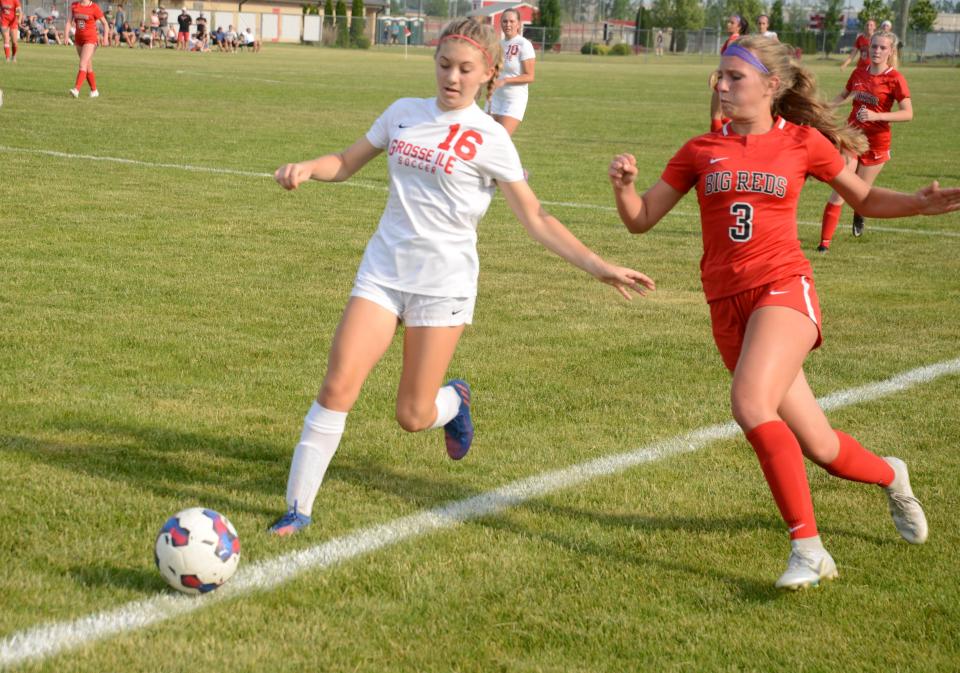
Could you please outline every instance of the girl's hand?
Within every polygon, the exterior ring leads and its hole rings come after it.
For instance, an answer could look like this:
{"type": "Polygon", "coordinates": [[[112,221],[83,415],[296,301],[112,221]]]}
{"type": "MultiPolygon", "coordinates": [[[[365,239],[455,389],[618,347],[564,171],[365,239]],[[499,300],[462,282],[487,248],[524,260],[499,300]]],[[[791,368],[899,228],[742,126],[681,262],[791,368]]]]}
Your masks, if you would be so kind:
{"type": "Polygon", "coordinates": [[[294,190],[302,183],[309,180],[311,176],[311,170],[309,166],[303,163],[295,163],[281,166],[275,171],[274,178],[285,190],[294,190]]]}
{"type": "Polygon", "coordinates": [[[879,120],[879,114],[865,107],[861,107],[857,112],[857,120],[861,122],[868,122],[875,121],[879,120]]]}
{"type": "Polygon", "coordinates": [[[505,78],[498,78],[493,81],[492,87],[491,91],[495,91],[505,86],[506,82],[505,78]]]}
{"type": "Polygon", "coordinates": [[[628,300],[632,300],[630,289],[642,297],[649,291],[655,290],[655,284],[653,280],[644,274],[629,268],[616,266],[603,262],[602,266],[594,274],[597,279],[616,288],[619,293],[628,300]]]}
{"type": "Polygon", "coordinates": [[[960,210],[960,188],[939,189],[939,181],[935,181],[928,186],[918,191],[915,195],[919,201],[918,213],[925,215],[931,215],[960,210]]]}
{"type": "Polygon", "coordinates": [[[619,189],[625,188],[633,184],[638,172],[636,159],[632,154],[625,153],[618,155],[612,160],[608,170],[608,175],[614,188],[619,189]]]}

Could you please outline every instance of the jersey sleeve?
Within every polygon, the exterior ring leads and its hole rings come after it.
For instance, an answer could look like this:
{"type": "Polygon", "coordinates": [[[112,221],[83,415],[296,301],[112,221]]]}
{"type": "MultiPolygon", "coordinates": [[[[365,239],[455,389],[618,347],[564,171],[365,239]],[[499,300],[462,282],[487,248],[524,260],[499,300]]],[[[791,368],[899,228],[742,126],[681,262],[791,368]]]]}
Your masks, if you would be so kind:
{"type": "Polygon", "coordinates": [[[686,194],[697,182],[699,176],[694,163],[696,152],[692,141],[688,141],[674,156],[668,163],[660,178],[677,191],[686,194]]]}
{"type": "Polygon", "coordinates": [[[93,9],[94,19],[97,20],[104,18],[104,14],[103,11],[98,4],[94,3],[92,4],[93,9]]]}
{"type": "Polygon", "coordinates": [[[389,132],[392,125],[391,121],[397,108],[401,103],[400,99],[389,106],[374,122],[366,135],[367,140],[375,147],[382,150],[386,148],[390,140],[389,132]]]}
{"type": "Polygon", "coordinates": [[[532,44],[528,39],[524,39],[521,44],[521,51],[520,49],[519,59],[521,62],[526,60],[535,59],[536,57],[536,53],[534,48],[532,44]]]}
{"type": "Polygon", "coordinates": [[[896,87],[894,92],[895,98],[898,102],[911,97],[908,85],[906,80],[900,72],[896,72],[896,87]]]}
{"type": "Polygon", "coordinates": [[[808,161],[807,174],[811,175],[823,182],[828,182],[834,179],[843,170],[845,163],[838,149],[824,136],[817,130],[810,128],[808,140],[806,144],[808,152],[808,161]]]}
{"type": "Polygon", "coordinates": [[[496,132],[489,134],[489,140],[484,143],[483,148],[476,160],[477,167],[482,174],[500,182],[517,182],[523,180],[523,170],[518,153],[509,135],[497,124],[496,132]]]}
{"type": "Polygon", "coordinates": [[[852,92],[853,89],[854,81],[857,77],[857,69],[854,69],[849,77],[845,86],[845,90],[848,92],[852,92]]]}

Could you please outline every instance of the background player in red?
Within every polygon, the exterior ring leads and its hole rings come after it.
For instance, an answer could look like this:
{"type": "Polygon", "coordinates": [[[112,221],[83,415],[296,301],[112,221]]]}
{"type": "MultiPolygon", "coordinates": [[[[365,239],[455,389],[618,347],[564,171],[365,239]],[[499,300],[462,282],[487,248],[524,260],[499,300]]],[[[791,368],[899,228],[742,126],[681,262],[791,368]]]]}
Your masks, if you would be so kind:
{"type": "Polygon", "coordinates": [[[387,157],[391,193],[377,229],[366,248],[354,286],[331,345],[326,376],[306,419],[291,464],[286,493],[287,511],[269,528],[276,535],[290,535],[309,525],[315,497],[342,436],[347,417],[367,377],[395,337],[399,324],[403,322],[403,362],[396,404],[396,420],[409,433],[444,427],[448,455],[457,461],[465,456],[473,439],[470,386],[460,379],[441,384],[465,326],[472,321],[479,268],[475,231],[498,185],[513,212],[534,239],[573,265],[618,289],[626,297],[654,286],[642,273],[609,264],[576,239],[560,222],[545,212],[524,178],[520,160],[507,130],[478,107],[475,100],[484,85],[488,95],[503,59],[500,43],[490,27],[465,18],[446,25],[435,52],[436,98],[401,98],[388,107],[364,137],[342,152],[280,167],[274,177],[288,191],[308,180],[335,182],[346,180],[383,151],[387,157]]]}
{"type": "MultiPolygon", "coordinates": [[[[746,34],[749,28],[749,24],[747,20],[738,14],[731,14],[728,18],[726,24],[726,28],[728,32],[728,37],[721,47],[720,52],[721,55],[725,52],[729,45],[738,40],[741,36],[746,34]]],[[[718,93],[714,91],[711,97],[711,106],[710,110],[711,118],[711,131],[719,131],[727,120],[723,118],[718,93]]]]}
{"type": "Polygon", "coordinates": [[[76,99],[79,95],[79,91],[85,80],[90,84],[90,97],[95,98],[99,96],[92,64],[93,56],[99,42],[99,38],[97,30],[97,21],[103,24],[104,36],[110,37],[110,26],[99,6],[90,0],[81,0],[71,5],[65,31],[68,36],[72,24],[75,29],[74,43],[80,60],[79,69],[74,87],[70,90],[70,94],[76,99]]]}
{"type": "Polygon", "coordinates": [[[17,43],[19,35],[19,26],[22,16],[22,12],[20,0],[0,0],[0,30],[2,30],[5,60],[8,62],[17,60],[17,43]]]}
{"type": "MultiPolygon", "coordinates": [[[[863,131],[870,147],[856,158],[855,171],[866,184],[872,185],[890,158],[891,135],[890,122],[904,122],[913,119],[912,101],[906,80],[896,68],[897,61],[896,50],[897,38],[893,33],[876,32],[871,39],[871,61],[868,68],[856,68],[851,75],[844,90],[834,99],[833,105],[838,105],[853,95],[853,106],[848,120],[849,124],[863,131]],[[891,109],[896,100],[900,109],[895,112],[891,109]]],[[[822,253],[827,252],[839,221],[843,204],[841,197],[835,190],[829,198],[822,215],[821,240],[816,250],[822,253]]],[[[862,214],[855,210],[852,227],[853,235],[859,237],[863,234],[864,222],[862,214]]]]}
{"type": "Polygon", "coordinates": [[[821,342],[819,307],[809,264],[798,242],[796,212],[801,189],[808,174],[827,182],[860,210],[873,216],[896,217],[960,210],[960,189],[940,190],[936,182],[912,195],[869,187],[846,165],[835,145],[859,149],[865,144],[859,132],[837,122],[829,106],[816,97],[816,79],[794,59],[792,48],[761,37],[744,37],[722,56],[717,85],[724,113],[732,119],[720,133],[711,133],[689,140],[669,163],[660,180],[640,197],[633,186],[637,171],[636,158],[625,153],[614,158],[609,169],[619,215],[631,233],[645,233],[673,208],[690,188],[696,188],[701,214],[704,253],[701,261],[702,281],[711,314],[714,337],[726,367],[733,373],[731,400],[733,415],[757,453],[762,470],[791,535],[791,552],[787,567],[776,586],[795,589],[837,576],[836,566],[819,538],[803,459],[804,455],[835,476],[885,487],[894,524],[906,541],[922,544],[927,536],[926,518],[910,487],[906,465],[899,459],[877,457],[847,434],[833,430],[804,377],[803,361],[821,342]]]}
{"type": "Polygon", "coordinates": [[[870,46],[872,37],[876,29],[876,23],[872,18],[866,21],[864,32],[857,35],[854,45],[847,57],[840,65],[841,70],[850,64],[856,58],[856,68],[867,68],[870,64],[870,46]]]}

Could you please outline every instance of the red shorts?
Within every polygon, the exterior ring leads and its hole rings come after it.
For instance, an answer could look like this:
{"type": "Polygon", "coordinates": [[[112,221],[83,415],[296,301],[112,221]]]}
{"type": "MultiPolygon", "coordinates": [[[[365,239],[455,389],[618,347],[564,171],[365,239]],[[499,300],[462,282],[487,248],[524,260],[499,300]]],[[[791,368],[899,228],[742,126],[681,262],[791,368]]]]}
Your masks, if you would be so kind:
{"type": "Polygon", "coordinates": [[[185,41],[183,42],[189,41],[189,32],[185,32],[182,31],[178,32],[178,41],[185,41]]]}
{"type": "Polygon", "coordinates": [[[74,44],[80,46],[89,44],[99,45],[99,38],[97,35],[79,34],[79,33],[74,36],[74,44]]]}
{"type": "Polygon", "coordinates": [[[13,29],[18,28],[19,23],[16,16],[11,17],[4,17],[0,18],[0,27],[5,28],[13,29]]]}
{"type": "Polygon", "coordinates": [[[709,304],[714,339],[726,367],[732,372],[736,367],[740,354],[748,321],[752,313],[757,309],[768,306],[782,306],[794,309],[808,316],[816,326],[818,332],[817,339],[811,350],[816,349],[822,343],[821,316],[819,302],[812,279],[804,276],[792,276],[733,295],[715,300],[709,304]]]}
{"type": "Polygon", "coordinates": [[[890,160],[891,154],[889,147],[885,149],[874,149],[872,146],[868,151],[858,157],[858,160],[861,165],[869,166],[882,164],[890,160]]]}

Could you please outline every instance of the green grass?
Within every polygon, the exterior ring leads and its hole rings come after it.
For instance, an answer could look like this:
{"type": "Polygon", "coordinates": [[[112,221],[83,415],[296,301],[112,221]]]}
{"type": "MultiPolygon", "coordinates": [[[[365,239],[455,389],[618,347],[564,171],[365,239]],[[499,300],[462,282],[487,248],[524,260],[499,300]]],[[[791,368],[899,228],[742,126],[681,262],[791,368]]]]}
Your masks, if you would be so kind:
{"type": "MultiPolygon", "coordinates": [[[[262,530],[281,508],[290,456],[362,251],[385,203],[383,159],[366,166],[352,186],[314,184],[289,194],[265,178],[82,160],[4,149],[0,204],[0,638],[49,621],[72,619],[165,591],[150,553],[155,532],[171,512],[199,504],[225,512],[241,532],[245,565],[548,470],[635,448],[728,418],[728,377],[715,352],[698,280],[699,224],[690,196],[648,236],[630,238],[610,210],[550,207],[577,235],[604,255],[653,275],[660,289],[648,299],[631,303],[535,246],[498,197],[480,227],[481,286],[475,321],[460,344],[450,371],[475,385],[478,439],[462,465],[447,460],[438,433],[404,434],[392,419],[400,353],[396,343],[367,382],[316,506],[314,527],[294,540],[270,540],[262,530]]],[[[28,670],[91,671],[223,670],[502,671],[953,671],[960,667],[960,602],[956,566],[960,537],[958,377],[951,376],[881,400],[831,413],[834,422],[879,452],[907,459],[931,523],[931,541],[918,549],[899,542],[878,491],[809,470],[822,533],[840,567],[841,579],[817,591],[785,596],[772,589],[788,552],[784,531],[748,444],[741,437],[536,500],[513,510],[382,550],[286,584],[24,667],[28,670]]],[[[101,49],[95,60],[102,98],[73,100],[67,94],[77,67],[74,50],[26,46],[16,67],[2,67],[1,146],[258,172],[348,146],[396,97],[433,95],[432,65],[428,55],[270,47],[257,56],[101,49]]],[[[825,319],[825,345],[808,359],[807,374],[818,394],[849,388],[960,355],[960,215],[875,223],[859,241],[848,235],[849,210],[830,256],[813,260],[825,319]],[[931,235],[876,231],[878,224],[931,235]]],[[[641,185],[653,182],[677,147],[706,127],[708,64],[561,56],[543,60],[516,143],[541,200],[612,206],[605,169],[615,151],[638,155],[641,185]]],[[[934,178],[960,185],[955,111],[960,105],[960,71],[910,68],[916,120],[894,129],[894,158],[878,183],[912,191],[934,178]]],[[[801,221],[817,222],[828,188],[811,180],[800,206],[801,221]]],[[[835,65],[812,63],[830,96],[845,82],[835,65]]],[[[800,227],[806,251],[816,246],[817,227],[800,227]]]]}

